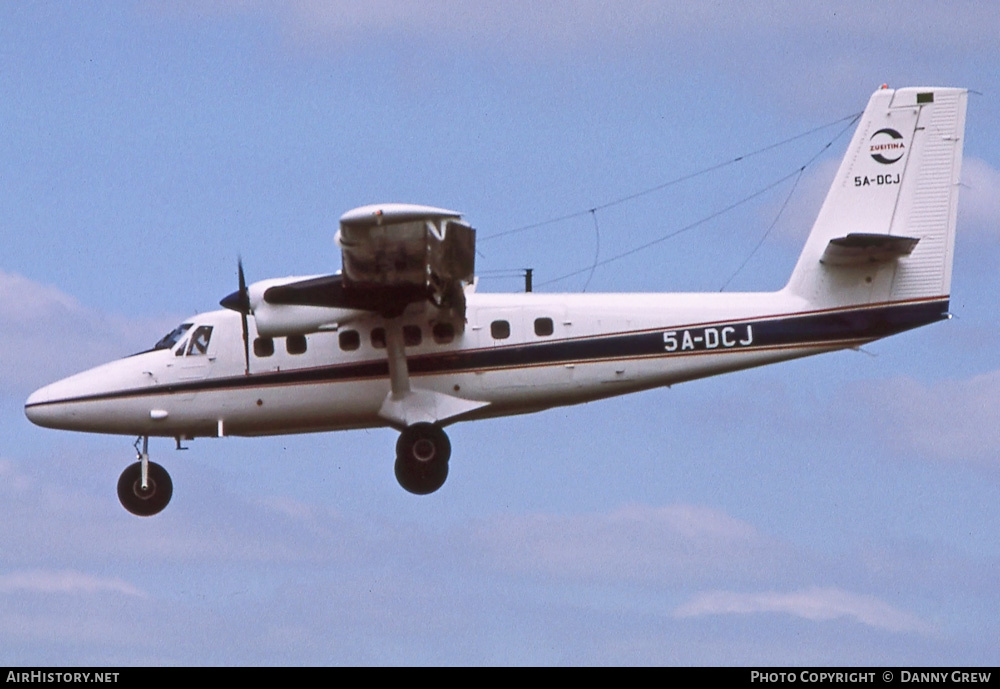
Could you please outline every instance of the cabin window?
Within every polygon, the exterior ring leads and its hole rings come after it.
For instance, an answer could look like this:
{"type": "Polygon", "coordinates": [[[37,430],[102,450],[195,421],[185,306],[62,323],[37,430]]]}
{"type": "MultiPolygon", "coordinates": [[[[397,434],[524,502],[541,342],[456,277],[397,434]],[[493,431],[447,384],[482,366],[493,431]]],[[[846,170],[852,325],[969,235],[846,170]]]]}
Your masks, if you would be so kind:
{"type": "Polygon", "coordinates": [[[554,332],[554,328],[553,319],[546,317],[536,318],[534,322],[534,331],[537,336],[551,336],[554,332]]]}
{"type": "Polygon", "coordinates": [[[491,322],[491,334],[494,339],[505,339],[510,337],[511,331],[509,322],[505,320],[499,320],[491,322]]]}
{"type": "Polygon", "coordinates": [[[274,354],[274,342],[272,338],[268,337],[258,337],[254,339],[253,346],[254,355],[261,358],[269,357],[274,354]]]}
{"type": "Polygon", "coordinates": [[[305,335],[291,335],[286,338],[286,351],[292,355],[299,355],[304,354],[307,350],[307,341],[305,335]]]}
{"type": "Polygon", "coordinates": [[[190,337],[186,352],[188,356],[196,356],[205,355],[207,352],[212,333],[213,327],[211,326],[202,325],[197,328],[190,337]]]}
{"type": "Polygon", "coordinates": [[[440,322],[433,325],[432,332],[434,341],[438,344],[446,344],[452,342],[455,336],[454,327],[450,322],[440,322]]]}
{"type": "Polygon", "coordinates": [[[386,349],[386,336],[385,329],[381,327],[376,327],[371,330],[370,338],[372,346],[377,349],[386,349]]]}
{"type": "Polygon", "coordinates": [[[415,325],[407,325],[403,327],[403,333],[404,345],[407,347],[412,347],[419,346],[422,341],[422,332],[419,326],[415,325]]]}
{"type": "Polygon", "coordinates": [[[358,331],[354,330],[346,330],[339,333],[339,344],[341,349],[345,351],[353,351],[359,349],[360,345],[360,335],[358,331]]]}

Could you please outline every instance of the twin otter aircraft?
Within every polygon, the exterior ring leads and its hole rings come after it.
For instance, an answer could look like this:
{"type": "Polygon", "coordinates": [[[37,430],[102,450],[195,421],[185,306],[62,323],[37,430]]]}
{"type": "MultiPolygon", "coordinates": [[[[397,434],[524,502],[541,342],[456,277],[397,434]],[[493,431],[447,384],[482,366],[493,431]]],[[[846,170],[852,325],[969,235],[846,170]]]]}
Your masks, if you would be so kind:
{"type": "Polygon", "coordinates": [[[342,251],[343,271],[330,275],[273,279],[246,286],[241,266],[238,290],[220,302],[226,309],[189,318],[147,351],[66,378],[34,392],[26,402],[26,416],[37,425],[68,430],[135,435],[138,461],[123,471],[117,487],[122,506],[136,515],[155,515],[167,505],[173,491],[169,474],[147,456],[149,436],[175,437],[177,443],[200,436],[251,436],[389,426],[399,430],[394,473],[402,487],[415,494],[432,493],[445,482],[451,449],[445,426],[460,421],[526,413],[629,393],[853,346],[947,318],[967,93],[959,88],[882,89],[873,93],[787,286],[774,293],[643,294],[478,294],[474,288],[475,231],[456,212],[424,206],[395,204],[365,206],[342,215],[337,241],[342,251]]]}

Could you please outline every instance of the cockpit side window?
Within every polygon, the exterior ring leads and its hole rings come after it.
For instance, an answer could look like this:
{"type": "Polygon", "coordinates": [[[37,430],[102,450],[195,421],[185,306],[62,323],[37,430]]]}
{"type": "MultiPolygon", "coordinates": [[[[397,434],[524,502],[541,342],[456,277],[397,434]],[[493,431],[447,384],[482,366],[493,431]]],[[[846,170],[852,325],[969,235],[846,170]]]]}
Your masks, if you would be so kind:
{"type": "Polygon", "coordinates": [[[154,345],[153,350],[171,349],[193,325],[192,323],[183,323],[165,336],[154,345]]]}
{"type": "Polygon", "coordinates": [[[202,325],[195,329],[190,338],[187,346],[186,353],[189,356],[197,356],[207,354],[209,342],[211,338],[213,326],[202,325]]]}

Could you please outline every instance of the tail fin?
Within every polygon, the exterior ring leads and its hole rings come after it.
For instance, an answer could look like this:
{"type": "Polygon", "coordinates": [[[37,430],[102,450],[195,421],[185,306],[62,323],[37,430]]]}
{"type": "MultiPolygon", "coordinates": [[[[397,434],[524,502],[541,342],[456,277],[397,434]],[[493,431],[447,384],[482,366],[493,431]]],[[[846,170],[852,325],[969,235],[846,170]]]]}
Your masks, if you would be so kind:
{"type": "Polygon", "coordinates": [[[949,297],[951,274],[967,92],[956,88],[908,88],[893,90],[882,88],[871,97],[785,291],[808,300],[820,308],[949,297]]]}

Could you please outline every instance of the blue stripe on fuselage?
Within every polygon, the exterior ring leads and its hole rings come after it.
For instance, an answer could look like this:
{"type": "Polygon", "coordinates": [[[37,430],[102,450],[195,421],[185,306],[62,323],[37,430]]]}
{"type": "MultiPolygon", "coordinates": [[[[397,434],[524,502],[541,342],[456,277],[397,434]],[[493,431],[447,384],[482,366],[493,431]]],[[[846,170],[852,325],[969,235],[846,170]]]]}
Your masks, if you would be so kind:
{"type": "MultiPolygon", "coordinates": [[[[753,319],[714,322],[595,336],[418,355],[407,358],[408,373],[413,376],[509,369],[611,360],[781,348],[816,347],[874,340],[948,318],[948,298],[847,308],[753,319]]],[[[45,401],[33,406],[81,401],[243,388],[328,383],[389,377],[386,360],[378,360],[192,381],[82,396],[69,399],[45,401]]]]}

